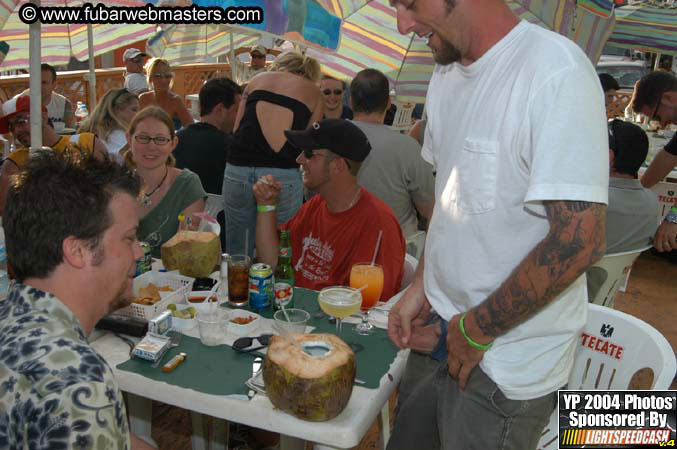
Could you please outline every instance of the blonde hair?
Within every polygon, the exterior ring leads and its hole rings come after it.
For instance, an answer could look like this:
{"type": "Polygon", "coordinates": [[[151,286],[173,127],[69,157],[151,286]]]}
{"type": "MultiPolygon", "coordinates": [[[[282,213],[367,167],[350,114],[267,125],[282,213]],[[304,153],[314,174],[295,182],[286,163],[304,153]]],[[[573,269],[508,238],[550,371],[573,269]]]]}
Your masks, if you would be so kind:
{"type": "MultiPolygon", "coordinates": [[[[171,139],[173,140],[175,136],[174,126],[172,121],[168,114],[161,108],[156,106],[149,106],[135,114],[129,125],[128,131],[129,135],[133,137],[137,127],[141,122],[149,118],[157,120],[163,123],[167,127],[171,139]]],[[[124,155],[124,159],[127,167],[134,169],[136,165],[133,160],[133,153],[131,147],[124,155]]],[[[170,153],[167,159],[167,166],[174,166],[176,161],[172,153],[170,153]]]]}
{"type": "MultiPolygon", "coordinates": [[[[152,80],[153,80],[153,77],[157,70],[159,65],[165,65],[170,73],[171,71],[171,67],[169,63],[166,59],[158,58],[154,57],[147,61],[144,67],[146,74],[147,82],[149,86],[154,87],[152,80]]],[[[172,77],[169,87],[171,89],[173,88],[174,78],[172,77]]]]}
{"type": "Polygon", "coordinates": [[[276,57],[271,66],[271,71],[277,71],[293,73],[301,76],[315,83],[318,83],[322,74],[320,65],[318,61],[311,57],[302,55],[301,53],[295,50],[289,50],[282,53],[276,57]]]}
{"type": "Polygon", "coordinates": [[[107,139],[111,132],[117,129],[126,131],[129,124],[115,113],[116,109],[123,108],[133,101],[138,101],[137,95],[129,92],[126,88],[121,89],[110,89],[97,104],[92,113],[81,125],[79,129],[80,132],[90,132],[95,134],[102,139],[107,139]]]}

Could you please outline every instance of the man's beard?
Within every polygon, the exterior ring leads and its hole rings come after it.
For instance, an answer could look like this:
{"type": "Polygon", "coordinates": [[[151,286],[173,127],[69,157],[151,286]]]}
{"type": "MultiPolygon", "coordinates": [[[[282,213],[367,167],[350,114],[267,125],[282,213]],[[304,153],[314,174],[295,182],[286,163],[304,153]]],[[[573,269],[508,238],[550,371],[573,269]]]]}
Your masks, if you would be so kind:
{"type": "MultiPolygon", "coordinates": [[[[433,58],[436,63],[442,65],[448,65],[461,60],[461,52],[450,42],[443,38],[439,34],[442,46],[433,53],[433,58]]],[[[445,6],[447,17],[456,6],[456,0],[445,0],[445,6]]]]}
{"type": "Polygon", "coordinates": [[[449,65],[460,60],[461,60],[461,54],[459,50],[449,42],[444,39],[440,38],[442,44],[441,47],[433,52],[433,58],[436,63],[442,65],[449,65]]]}

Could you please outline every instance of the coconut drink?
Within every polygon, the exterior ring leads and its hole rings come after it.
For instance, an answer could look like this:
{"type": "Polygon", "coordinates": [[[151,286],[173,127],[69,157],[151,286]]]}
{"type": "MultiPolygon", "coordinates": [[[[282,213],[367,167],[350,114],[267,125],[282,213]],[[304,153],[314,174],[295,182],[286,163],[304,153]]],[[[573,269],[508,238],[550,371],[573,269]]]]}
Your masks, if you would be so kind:
{"type": "Polygon", "coordinates": [[[208,277],[219,263],[221,255],[220,241],[219,236],[211,232],[185,231],[179,231],[169,240],[161,246],[161,256],[164,267],[169,271],[177,269],[183,275],[196,278],[203,277],[208,277]]]}
{"type": "Polygon", "coordinates": [[[312,421],[327,421],[337,416],[346,406],[351,395],[356,372],[355,354],[345,342],[333,334],[293,334],[294,341],[283,336],[273,336],[263,364],[263,377],[268,397],[274,406],[301,419],[312,421]]]}

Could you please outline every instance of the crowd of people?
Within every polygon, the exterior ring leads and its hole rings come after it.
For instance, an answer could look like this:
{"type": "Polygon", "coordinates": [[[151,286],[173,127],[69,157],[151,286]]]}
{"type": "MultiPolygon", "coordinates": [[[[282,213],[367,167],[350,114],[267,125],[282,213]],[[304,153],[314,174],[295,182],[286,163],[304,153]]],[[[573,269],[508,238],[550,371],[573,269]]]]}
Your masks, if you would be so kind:
{"type": "MultiPolygon", "coordinates": [[[[595,264],[604,254],[637,249],[652,243],[660,253],[677,250],[677,206],[657,225],[658,201],[650,188],[677,164],[677,143],[674,136],[639,180],[638,172],[648,153],[648,138],[640,126],[617,119],[606,122],[605,105],[612,102],[618,86],[610,76],[598,76],[584,52],[565,37],[518,19],[502,0],[408,2],[391,0],[401,32],[427,36],[436,64],[426,99],[427,117],[405,135],[386,126],[392,107],[390,80],[380,71],[366,68],[347,81],[323,73],[318,61],[295,50],[282,51],[258,45],[229,54],[233,77],[208,79],[199,91],[199,120],[194,120],[181,97],[172,91],[173,73],[169,62],[133,48],[124,51],[125,87],[108,90],[81,124],[74,123],[72,102],[54,91],[58,74],[50,65],[42,65],[42,148],[30,153],[29,91],[2,103],[0,132],[13,137],[16,148],[3,163],[0,175],[0,213],[5,231],[8,261],[15,277],[7,300],[0,300],[0,347],[31,341],[23,351],[0,352],[0,420],[10,449],[44,438],[37,416],[59,417],[63,447],[148,448],[148,444],[128,431],[124,401],[110,369],[85,340],[100,317],[128,302],[141,240],[149,244],[154,257],[182,225],[196,230],[209,193],[223,196],[225,252],[249,255],[276,267],[280,230],[290,230],[296,286],[313,289],[348,284],[352,264],[371,260],[375,242],[381,242],[375,261],[384,268],[383,301],[400,292],[408,237],[427,229],[427,242],[413,279],[389,314],[388,336],[399,347],[412,349],[400,388],[394,428],[387,449],[482,448],[534,449],[569,375],[578,334],[585,321],[588,297],[594,296],[595,264]],[[61,136],[59,130],[78,125],[76,134],[61,136]],[[248,65],[237,57],[247,52],[252,59],[248,65]]],[[[664,126],[677,122],[677,78],[664,72],[648,74],[636,84],[630,108],[664,126]]]]}

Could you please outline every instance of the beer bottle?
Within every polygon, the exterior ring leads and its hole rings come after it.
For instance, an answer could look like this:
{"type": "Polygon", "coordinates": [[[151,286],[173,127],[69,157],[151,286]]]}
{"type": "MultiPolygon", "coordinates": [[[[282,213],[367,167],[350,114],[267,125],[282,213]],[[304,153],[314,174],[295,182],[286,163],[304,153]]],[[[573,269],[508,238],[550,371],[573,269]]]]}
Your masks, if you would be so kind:
{"type": "Polygon", "coordinates": [[[293,308],[293,302],[294,271],[292,265],[292,251],[290,239],[290,230],[281,230],[280,238],[278,262],[274,273],[275,281],[275,293],[274,310],[281,310],[280,303],[286,308],[293,308]]]}

